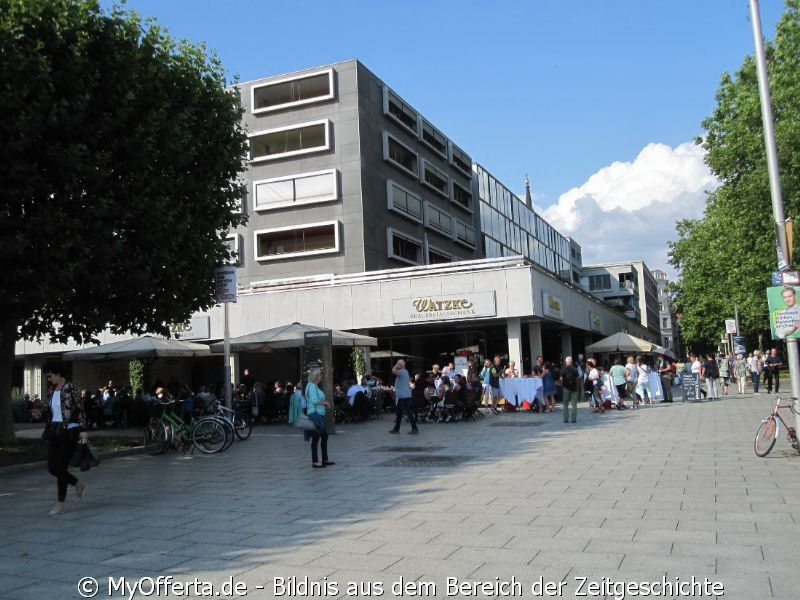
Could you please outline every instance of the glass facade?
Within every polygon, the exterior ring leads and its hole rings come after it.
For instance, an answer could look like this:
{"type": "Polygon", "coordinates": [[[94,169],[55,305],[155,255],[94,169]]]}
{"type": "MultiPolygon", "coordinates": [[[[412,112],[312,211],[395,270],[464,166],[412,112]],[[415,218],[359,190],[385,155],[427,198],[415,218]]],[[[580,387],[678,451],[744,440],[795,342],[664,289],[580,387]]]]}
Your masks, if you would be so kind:
{"type": "Polygon", "coordinates": [[[520,255],[556,275],[572,280],[570,260],[570,241],[557,231],[530,207],[497,180],[480,165],[474,164],[473,169],[477,178],[480,205],[481,239],[482,248],[486,258],[520,255]]]}

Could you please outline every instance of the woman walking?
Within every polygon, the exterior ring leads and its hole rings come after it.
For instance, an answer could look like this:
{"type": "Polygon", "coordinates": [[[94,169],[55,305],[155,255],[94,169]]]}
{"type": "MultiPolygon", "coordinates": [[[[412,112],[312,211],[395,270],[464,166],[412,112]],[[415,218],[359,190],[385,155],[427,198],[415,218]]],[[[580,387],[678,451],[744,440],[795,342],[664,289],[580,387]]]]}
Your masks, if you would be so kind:
{"type": "Polygon", "coordinates": [[[324,393],[319,387],[322,377],[322,370],[318,368],[309,370],[309,380],[305,389],[306,413],[309,419],[316,425],[316,429],[304,432],[305,441],[311,440],[312,468],[321,468],[335,464],[329,460],[327,447],[328,437],[325,418],[326,410],[331,408],[331,403],[325,398],[324,393]],[[321,461],[319,460],[318,449],[321,441],[321,461]]]}
{"type": "Polygon", "coordinates": [[[61,514],[64,510],[68,485],[74,486],[78,502],[83,498],[87,483],[78,479],[68,471],[69,463],[78,441],[87,437],[84,407],[77,390],[72,384],[66,381],[64,368],[60,364],[50,363],[44,369],[46,378],[53,391],[50,401],[50,417],[45,431],[48,442],[48,470],[57,480],[57,504],[47,513],[52,516],[61,514]]]}

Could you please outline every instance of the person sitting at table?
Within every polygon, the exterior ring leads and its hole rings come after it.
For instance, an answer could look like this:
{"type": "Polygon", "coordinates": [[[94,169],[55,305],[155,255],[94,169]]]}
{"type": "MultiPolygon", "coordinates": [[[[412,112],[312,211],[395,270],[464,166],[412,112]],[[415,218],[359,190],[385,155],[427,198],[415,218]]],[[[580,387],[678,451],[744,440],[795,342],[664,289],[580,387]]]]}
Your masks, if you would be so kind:
{"type": "Polygon", "coordinates": [[[369,403],[366,394],[366,388],[358,383],[357,381],[352,381],[352,384],[348,388],[346,393],[347,403],[359,420],[367,420],[369,416],[369,403]]]}
{"type": "Polygon", "coordinates": [[[503,374],[503,377],[510,378],[517,378],[520,376],[519,371],[516,366],[515,361],[510,361],[503,374]]]}

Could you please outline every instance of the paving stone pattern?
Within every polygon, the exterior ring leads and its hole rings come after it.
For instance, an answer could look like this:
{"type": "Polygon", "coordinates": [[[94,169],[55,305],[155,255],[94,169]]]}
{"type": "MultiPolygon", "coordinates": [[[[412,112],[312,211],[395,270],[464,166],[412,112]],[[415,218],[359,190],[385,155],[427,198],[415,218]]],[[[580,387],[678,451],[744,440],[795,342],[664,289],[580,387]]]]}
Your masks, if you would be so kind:
{"type": "MultiPolygon", "coordinates": [[[[55,500],[55,481],[42,467],[0,473],[0,599],[81,598],[76,584],[83,577],[95,577],[101,586],[96,597],[181,597],[142,588],[133,594],[108,588],[108,582],[172,576],[175,581],[204,581],[218,593],[237,581],[248,587],[247,598],[299,597],[315,590],[330,598],[348,598],[347,581],[360,596],[393,598],[392,584],[407,597],[447,597],[446,577],[488,582],[517,578],[524,598],[535,598],[531,583],[565,581],[560,598],[574,598],[579,578],[628,582],[705,578],[723,583],[726,599],[797,598],[800,528],[800,459],[781,438],[769,458],[756,458],[751,445],[758,423],[771,409],[773,397],[748,395],[711,402],[662,405],[596,415],[581,406],[577,425],[563,425],[560,412],[544,415],[528,413],[490,415],[479,422],[423,425],[412,446],[406,436],[389,436],[387,420],[340,426],[330,440],[331,468],[311,469],[309,450],[298,433],[285,426],[258,426],[250,439],[216,456],[139,455],[110,459],[88,473],[86,497],[78,504],[70,488],[66,512],[53,518],[46,515],[55,500]],[[425,468],[402,461],[426,456],[468,460],[425,468]],[[283,578],[284,588],[275,589],[275,578],[283,578]],[[436,588],[416,589],[429,582],[436,588]]],[[[472,597],[503,597],[490,591],[472,597]]]]}

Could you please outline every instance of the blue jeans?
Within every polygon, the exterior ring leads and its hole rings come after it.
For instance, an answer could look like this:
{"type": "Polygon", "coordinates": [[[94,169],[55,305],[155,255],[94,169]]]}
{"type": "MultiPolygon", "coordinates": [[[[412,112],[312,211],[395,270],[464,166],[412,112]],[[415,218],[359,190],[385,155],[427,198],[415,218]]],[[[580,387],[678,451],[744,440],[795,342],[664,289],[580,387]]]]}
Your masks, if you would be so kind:
{"type": "Polygon", "coordinates": [[[409,398],[397,398],[395,411],[396,415],[394,430],[399,431],[403,416],[403,414],[406,414],[411,424],[412,431],[417,430],[417,424],[416,417],[412,409],[412,398],[408,397],[409,398]]]}
{"type": "Polygon", "coordinates": [[[758,373],[751,372],[751,376],[753,387],[753,392],[756,393],[759,391],[760,379],[760,374],[758,373]]]}

